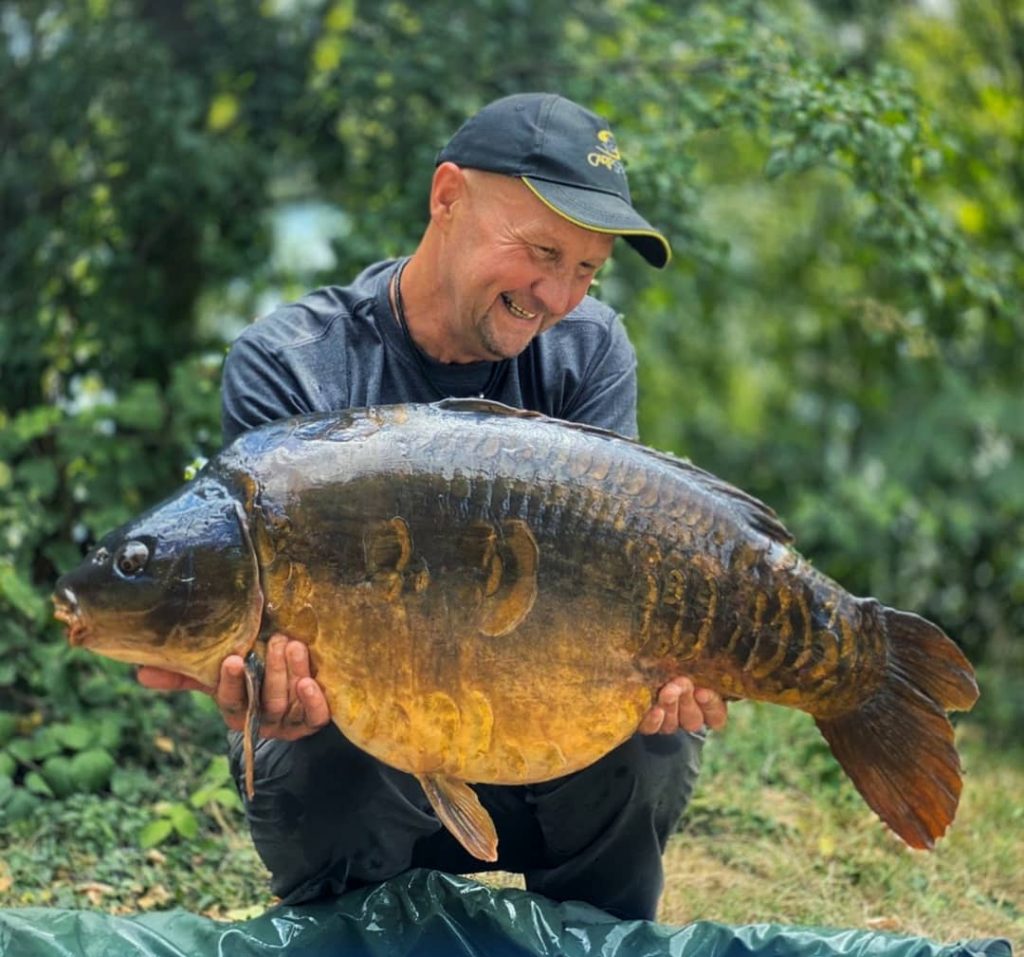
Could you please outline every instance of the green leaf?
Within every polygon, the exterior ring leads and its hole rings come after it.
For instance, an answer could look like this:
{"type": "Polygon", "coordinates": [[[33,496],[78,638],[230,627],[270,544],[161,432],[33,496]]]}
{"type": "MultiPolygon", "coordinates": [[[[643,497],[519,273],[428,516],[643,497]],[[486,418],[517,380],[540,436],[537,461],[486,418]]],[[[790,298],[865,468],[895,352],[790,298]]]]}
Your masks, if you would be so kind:
{"type": "Polygon", "coordinates": [[[144,849],[152,848],[164,842],[173,832],[174,828],[170,820],[166,818],[160,818],[146,824],[139,833],[139,844],[144,849]]]}
{"type": "Polygon", "coordinates": [[[197,790],[190,795],[189,802],[192,807],[198,809],[203,807],[206,803],[210,801],[214,793],[217,789],[217,785],[208,785],[197,790]]]}
{"type": "Polygon", "coordinates": [[[0,752],[0,778],[5,779],[9,779],[13,777],[18,767],[18,763],[8,752],[0,752]]]}
{"type": "Polygon", "coordinates": [[[222,787],[213,793],[211,800],[222,807],[238,810],[242,810],[243,806],[239,794],[234,788],[222,787]]]}
{"type": "Polygon", "coordinates": [[[57,740],[66,748],[73,751],[82,751],[95,744],[97,739],[96,728],[83,722],[84,723],[74,723],[54,725],[52,730],[57,740]]]}
{"type": "Polygon", "coordinates": [[[175,831],[183,838],[192,839],[198,835],[199,829],[198,819],[186,805],[177,803],[171,806],[168,811],[168,818],[172,824],[175,831]]]}
{"type": "Polygon", "coordinates": [[[70,759],[70,770],[77,789],[86,792],[91,792],[100,790],[107,786],[116,763],[113,758],[105,749],[95,748],[79,753],[70,759]]]}
{"type": "Polygon", "coordinates": [[[36,795],[53,798],[55,796],[51,788],[41,774],[35,771],[30,771],[25,778],[24,784],[28,791],[36,795]]]}
{"type": "Polygon", "coordinates": [[[7,752],[21,764],[30,764],[35,758],[32,738],[19,737],[9,742],[7,748],[7,752]]]}
{"type": "Polygon", "coordinates": [[[118,698],[117,688],[108,675],[96,674],[84,679],[79,687],[79,692],[84,702],[93,706],[101,706],[113,704],[118,698]]]}
{"type": "Polygon", "coordinates": [[[202,780],[207,783],[212,784],[221,784],[231,781],[231,774],[229,761],[226,755],[218,755],[212,759],[203,774],[202,780]]]}
{"type": "Polygon", "coordinates": [[[125,717],[115,714],[109,714],[101,718],[96,729],[96,744],[109,751],[114,751],[120,746],[123,736],[123,732],[126,721],[125,717]]]}
{"type": "Polygon", "coordinates": [[[4,600],[15,610],[34,622],[41,622],[47,613],[47,605],[29,581],[8,561],[0,561],[0,601],[4,600]]]}
{"type": "Polygon", "coordinates": [[[110,789],[115,796],[127,800],[138,798],[146,792],[151,779],[150,775],[140,767],[117,767],[112,773],[110,783],[110,789]]]}
{"type": "Polygon", "coordinates": [[[50,498],[57,489],[59,478],[57,467],[53,460],[48,458],[31,458],[20,463],[16,469],[16,476],[18,480],[28,491],[31,500],[45,500],[50,498]]]}
{"type": "Polygon", "coordinates": [[[76,791],[76,784],[72,771],[71,760],[63,755],[59,755],[47,759],[42,766],[41,773],[56,797],[61,798],[68,796],[76,791]]]}
{"type": "Polygon", "coordinates": [[[134,383],[129,392],[114,406],[114,416],[118,423],[128,427],[144,431],[156,431],[163,425],[165,408],[159,388],[154,381],[142,380],[134,383]]]}
{"type": "Polygon", "coordinates": [[[17,821],[27,818],[35,811],[39,804],[39,798],[24,788],[15,788],[3,809],[6,817],[9,821],[17,821]]]}
{"type": "Polygon", "coordinates": [[[43,760],[59,753],[63,750],[61,743],[53,727],[48,726],[37,730],[32,740],[32,750],[35,760],[43,760]]]}
{"type": "Polygon", "coordinates": [[[764,166],[764,174],[767,179],[774,179],[791,169],[792,163],[791,155],[789,149],[775,150],[769,157],[764,166]]]}
{"type": "Polygon", "coordinates": [[[51,406],[36,406],[18,415],[13,421],[11,431],[24,445],[29,442],[46,434],[61,420],[62,414],[60,410],[51,406]]]}
{"type": "Polygon", "coordinates": [[[12,713],[0,711],[0,747],[4,746],[14,737],[17,727],[17,717],[12,713]]]}

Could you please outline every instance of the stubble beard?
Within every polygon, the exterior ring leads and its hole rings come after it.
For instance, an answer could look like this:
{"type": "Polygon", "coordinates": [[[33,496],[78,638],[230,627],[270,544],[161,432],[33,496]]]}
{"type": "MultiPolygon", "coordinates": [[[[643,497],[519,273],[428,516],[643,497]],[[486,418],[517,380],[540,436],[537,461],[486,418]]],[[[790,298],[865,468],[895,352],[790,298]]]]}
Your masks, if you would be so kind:
{"type": "Polygon", "coordinates": [[[497,330],[500,322],[488,311],[480,318],[476,324],[480,342],[489,357],[489,361],[500,361],[506,359],[513,359],[522,353],[539,333],[543,331],[543,326],[539,326],[531,337],[519,347],[511,349],[502,343],[497,330]]]}

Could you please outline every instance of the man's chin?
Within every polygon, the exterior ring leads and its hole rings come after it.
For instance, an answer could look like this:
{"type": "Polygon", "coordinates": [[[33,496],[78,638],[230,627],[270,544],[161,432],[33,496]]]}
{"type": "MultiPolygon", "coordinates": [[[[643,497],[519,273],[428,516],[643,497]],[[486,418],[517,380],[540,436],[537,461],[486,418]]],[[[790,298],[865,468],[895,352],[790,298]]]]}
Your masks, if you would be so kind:
{"type": "Polygon", "coordinates": [[[497,361],[515,358],[522,354],[533,340],[551,326],[545,327],[539,319],[530,328],[528,323],[523,320],[517,320],[521,328],[514,331],[514,334],[498,336],[493,334],[493,330],[485,329],[482,343],[485,349],[491,357],[491,361],[497,361]]]}

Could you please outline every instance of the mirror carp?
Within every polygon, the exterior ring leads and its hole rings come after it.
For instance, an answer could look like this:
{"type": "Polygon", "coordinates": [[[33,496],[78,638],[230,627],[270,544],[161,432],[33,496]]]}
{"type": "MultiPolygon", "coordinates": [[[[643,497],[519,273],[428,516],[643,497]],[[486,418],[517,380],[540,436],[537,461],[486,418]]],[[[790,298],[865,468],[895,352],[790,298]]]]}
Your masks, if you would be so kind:
{"type": "Polygon", "coordinates": [[[117,660],[168,668],[213,686],[227,654],[247,655],[251,705],[246,739],[247,789],[252,792],[252,736],[258,729],[260,656],[269,635],[279,631],[304,642],[336,723],[345,736],[375,757],[417,777],[439,818],[471,854],[497,860],[496,829],[469,784],[525,784],[562,776],[592,763],[633,734],[664,681],[682,673],[726,696],[768,701],[808,712],[868,805],[912,848],[930,848],[954,819],[963,779],[947,711],[971,709],[978,695],[972,667],[951,639],[925,619],[852,595],[801,558],[774,512],[755,498],[682,460],[605,431],[473,399],[356,409],[274,422],[240,436],[177,493],[106,537],[55,587],[55,615],[68,624],[70,641],[117,660]]]}

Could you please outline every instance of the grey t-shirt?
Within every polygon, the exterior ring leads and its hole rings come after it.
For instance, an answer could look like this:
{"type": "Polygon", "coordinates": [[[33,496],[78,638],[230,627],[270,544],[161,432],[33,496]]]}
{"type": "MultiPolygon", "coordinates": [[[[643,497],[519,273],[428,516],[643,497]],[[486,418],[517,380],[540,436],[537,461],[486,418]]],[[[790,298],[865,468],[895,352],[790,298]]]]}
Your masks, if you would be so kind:
{"type": "Polygon", "coordinates": [[[258,425],[292,415],[401,402],[432,402],[444,396],[482,395],[515,407],[538,411],[554,417],[596,425],[636,437],[636,355],[614,310],[588,296],[572,313],[538,337],[516,358],[502,363],[447,364],[436,362],[416,347],[395,319],[388,298],[388,284],[400,261],[392,260],[369,266],[349,286],[326,286],[277,309],[249,326],[233,344],[224,367],[222,390],[222,423],[225,442],[258,425]]]}

